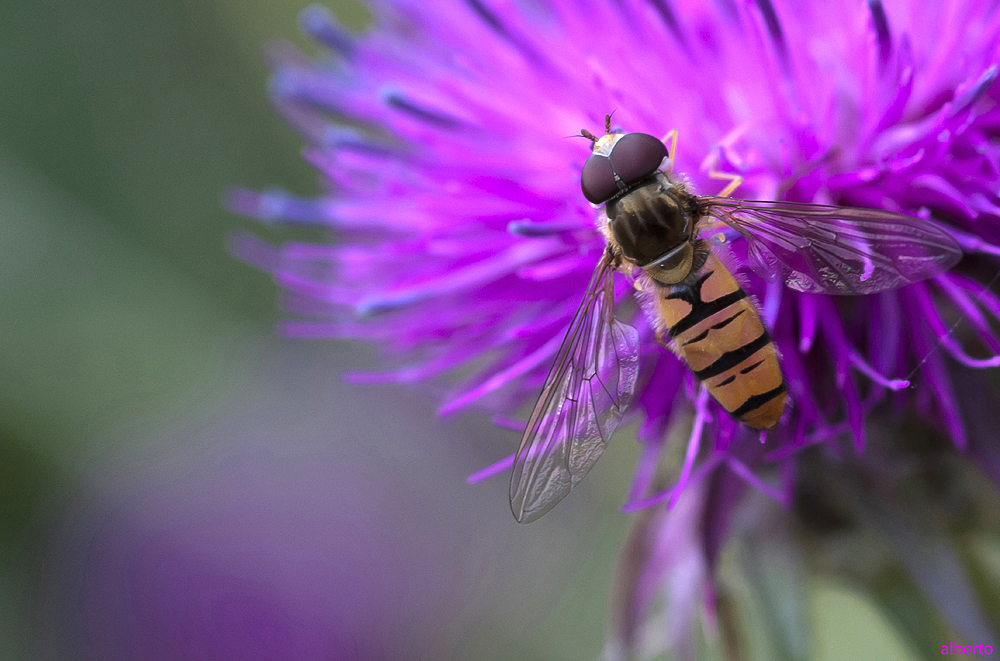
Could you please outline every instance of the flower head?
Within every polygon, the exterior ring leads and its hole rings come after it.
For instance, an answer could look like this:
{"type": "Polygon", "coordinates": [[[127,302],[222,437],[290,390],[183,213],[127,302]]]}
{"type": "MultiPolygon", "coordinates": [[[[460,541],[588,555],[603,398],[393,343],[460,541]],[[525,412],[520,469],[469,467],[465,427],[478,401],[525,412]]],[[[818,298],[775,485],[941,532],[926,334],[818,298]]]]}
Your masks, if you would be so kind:
{"type": "MultiPolygon", "coordinates": [[[[302,27],[328,48],[327,56],[313,61],[291,51],[278,54],[271,91],[278,110],[309,140],[304,156],[323,174],[329,193],[305,200],[283,192],[233,192],[231,208],[271,223],[320,225],[337,234],[329,244],[291,242],[274,249],[244,235],[234,244],[241,257],[272,273],[283,289],[286,335],[362,339],[383,348],[389,371],[349,375],[358,382],[422,382],[440,388],[441,414],[472,406],[505,417],[534,400],[604,245],[594,210],[580,193],[580,172],[589,152],[586,142],[564,138],[583,127],[598,128],[609,110],[624,129],[660,135],[677,128],[680,148],[671,157],[701,195],[718,191],[709,169],[739,173],[745,180],[735,196],[879,208],[922,217],[948,230],[970,256],[961,269],[898,290],[860,298],[805,294],[767,283],[747,267],[746,245],[734,241],[729,258],[756,301],[782,357],[792,408],[761,446],[697,388],[677,358],[656,346],[652,326],[641,313],[634,318],[642,343],[640,386],[629,414],[641,420],[639,439],[644,449],[625,510],[676,502],[685,488],[712,480],[712,524],[704,527],[709,574],[730,514],[748,484],[784,502],[791,501],[798,452],[848,434],[863,451],[866,417],[882,401],[913,408],[964,449],[969,440],[946,360],[972,367],[1000,366],[1000,343],[989,318],[1000,319],[1000,301],[977,274],[1000,254],[1000,111],[996,87],[1000,18],[985,1],[949,0],[932,13],[914,1],[852,3],[664,0],[518,2],[477,0],[425,3],[400,0],[374,4],[375,26],[364,36],[347,35],[321,7],[305,10],[302,27]],[[694,411],[676,480],[659,491],[651,486],[668,428],[684,409],[694,411]],[[966,320],[971,350],[955,339],[949,319],[956,312],[966,320]],[[779,487],[757,477],[763,465],[779,466],[779,487]]],[[[624,308],[632,288],[621,279],[616,295],[624,308]]]]}

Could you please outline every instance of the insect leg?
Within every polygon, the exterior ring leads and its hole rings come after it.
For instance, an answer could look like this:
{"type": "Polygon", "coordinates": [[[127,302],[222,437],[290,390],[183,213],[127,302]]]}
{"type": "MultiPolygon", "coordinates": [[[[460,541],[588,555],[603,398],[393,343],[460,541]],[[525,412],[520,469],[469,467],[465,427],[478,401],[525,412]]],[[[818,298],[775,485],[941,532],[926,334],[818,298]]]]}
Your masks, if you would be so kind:
{"type": "Polygon", "coordinates": [[[670,159],[670,162],[666,170],[667,175],[673,172],[672,171],[676,162],[676,149],[678,130],[676,129],[671,129],[660,141],[666,144],[669,139],[668,155],[670,159]]]}
{"type": "Polygon", "coordinates": [[[719,197],[729,197],[744,181],[742,176],[737,174],[723,172],[716,170],[714,165],[707,174],[711,179],[725,180],[729,182],[717,195],[719,197]]]}
{"type": "Polygon", "coordinates": [[[619,268],[619,273],[621,273],[629,284],[633,287],[635,291],[642,291],[642,288],[639,282],[635,278],[630,271],[624,271],[619,268]]]}
{"type": "Polygon", "coordinates": [[[698,224],[698,232],[699,238],[708,238],[708,236],[712,231],[724,230],[728,227],[721,221],[712,217],[704,217],[703,215],[698,224]]]}
{"type": "Polygon", "coordinates": [[[723,146],[719,145],[713,151],[706,156],[701,165],[702,170],[708,169],[707,175],[713,179],[724,180],[730,182],[717,195],[717,197],[729,197],[744,181],[741,175],[731,173],[723,172],[717,169],[722,157],[723,146]]]}

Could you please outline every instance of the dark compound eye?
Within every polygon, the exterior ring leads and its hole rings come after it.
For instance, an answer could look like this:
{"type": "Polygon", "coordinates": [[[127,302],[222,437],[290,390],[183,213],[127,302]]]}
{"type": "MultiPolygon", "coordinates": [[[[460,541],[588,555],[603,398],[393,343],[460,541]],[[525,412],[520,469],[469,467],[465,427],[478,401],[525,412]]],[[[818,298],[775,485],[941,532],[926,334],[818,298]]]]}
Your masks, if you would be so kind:
{"type": "Polygon", "coordinates": [[[626,186],[632,185],[648,176],[658,169],[663,159],[668,156],[668,151],[663,143],[652,135],[641,133],[628,133],[617,141],[610,155],[610,161],[614,171],[626,186]]]}
{"type": "Polygon", "coordinates": [[[582,191],[587,200],[594,204],[600,204],[606,201],[618,193],[619,189],[615,180],[611,162],[607,157],[593,154],[586,161],[582,171],[581,180],[582,191]]]}

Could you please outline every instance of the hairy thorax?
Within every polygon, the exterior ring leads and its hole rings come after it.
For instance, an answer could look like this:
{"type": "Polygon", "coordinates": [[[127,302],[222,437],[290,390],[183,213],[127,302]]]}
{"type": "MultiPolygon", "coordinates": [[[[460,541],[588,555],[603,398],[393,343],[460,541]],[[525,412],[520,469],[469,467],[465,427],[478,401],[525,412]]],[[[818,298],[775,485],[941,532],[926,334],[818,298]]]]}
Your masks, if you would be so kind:
{"type": "Polygon", "coordinates": [[[697,206],[694,196],[687,192],[681,183],[670,179],[664,172],[657,172],[620,196],[607,202],[606,209],[609,237],[618,248],[624,258],[645,269],[652,278],[664,284],[673,284],[685,278],[694,266],[696,257],[692,237],[698,216],[697,206]]]}

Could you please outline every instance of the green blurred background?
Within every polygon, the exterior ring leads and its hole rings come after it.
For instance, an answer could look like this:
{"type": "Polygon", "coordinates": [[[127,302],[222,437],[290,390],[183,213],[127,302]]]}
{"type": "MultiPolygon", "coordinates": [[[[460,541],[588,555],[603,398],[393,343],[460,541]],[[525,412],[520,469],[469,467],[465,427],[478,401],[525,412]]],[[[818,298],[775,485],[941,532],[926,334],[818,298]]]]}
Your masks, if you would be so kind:
{"type": "MultiPolygon", "coordinates": [[[[317,50],[297,32],[298,0],[24,1],[4,4],[0,35],[0,559],[0,658],[97,658],[79,636],[53,642],[61,630],[81,627],[75,606],[72,580],[52,560],[75,552],[66,529],[81,540],[108,534],[99,524],[80,532],[110,504],[143,495],[149,473],[175,482],[207,453],[224,463],[283,460],[294,478],[296,462],[331,462],[331,475],[351,452],[372,471],[366,488],[384,490],[386,504],[418,493],[434,502],[471,503],[471,513],[453,515],[456,535],[474,538],[457,584],[424,615],[435,643],[400,629],[398,646],[409,658],[575,659],[600,657],[611,568],[629,521],[617,513],[636,458],[635,444],[622,437],[574,502],[529,530],[511,522],[502,477],[472,488],[464,484],[466,474],[507,454],[515,439],[473,416],[443,421],[434,418],[435,404],[396,388],[347,388],[336,377],[343,369],[372,367],[371,353],[331,342],[291,342],[273,338],[275,288],[267,277],[236,261],[225,250],[227,233],[246,228],[275,243],[288,236],[227,213],[219,197],[231,184],[263,189],[276,184],[305,195],[319,191],[315,174],[299,158],[300,139],[273,114],[267,101],[263,50],[271,39],[289,39],[311,54],[317,50]],[[260,400],[278,401],[273,435],[242,447],[240,433],[221,441],[198,430],[236,418],[260,400]],[[379,484],[382,470],[413,473],[408,483],[379,484]],[[358,440],[370,419],[377,447],[358,440]],[[373,422],[385,410],[400,424],[373,422]],[[311,417],[311,409],[333,409],[324,416],[311,417]],[[323,456],[324,443],[342,454],[323,456]]],[[[870,603],[845,586],[819,581],[811,589],[815,659],[916,659],[870,603]]],[[[363,30],[369,13],[357,2],[338,2],[330,6],[350,29],[363,30]]],[[[418,562],[454,566],[455,559],[418,556],[410,568],[416,575],[429,570],[418,562]]],[[[255,498],[279,498],[278,489],[255,493],[255,498]]],[[[427,519],[442,516],[442,509],[429,506],[427,519]]],[[[83,559],[72,572],[87,573],[83,559]]],[[[766,640],[756,647],[768,659],[766,640]]]]}

